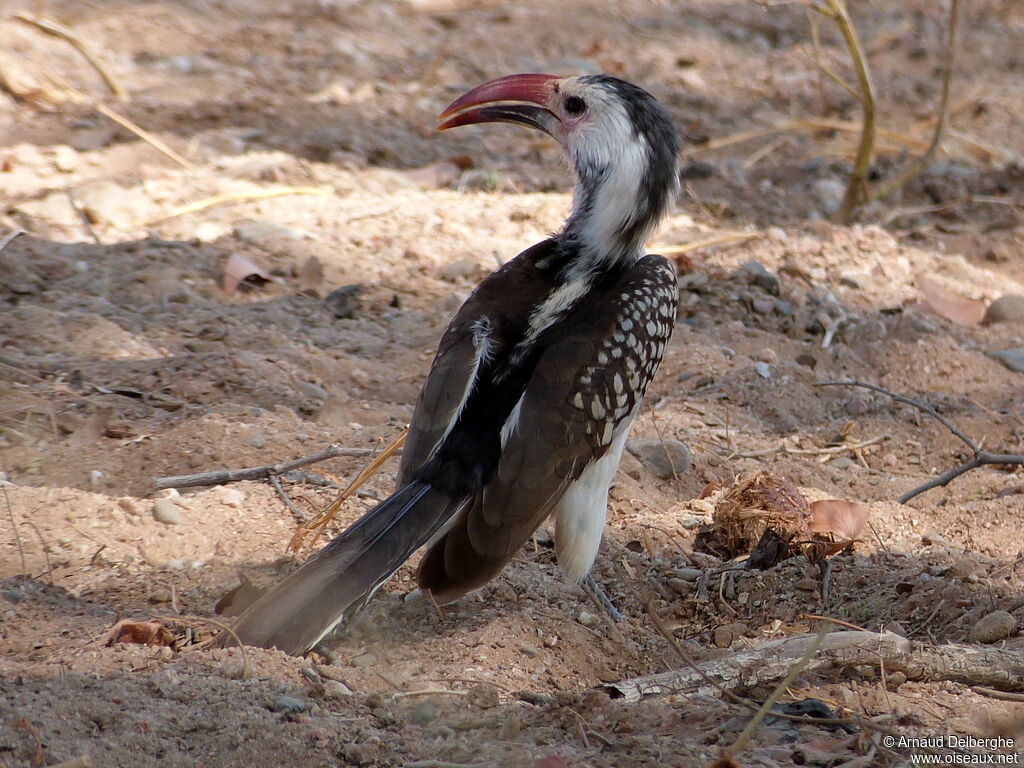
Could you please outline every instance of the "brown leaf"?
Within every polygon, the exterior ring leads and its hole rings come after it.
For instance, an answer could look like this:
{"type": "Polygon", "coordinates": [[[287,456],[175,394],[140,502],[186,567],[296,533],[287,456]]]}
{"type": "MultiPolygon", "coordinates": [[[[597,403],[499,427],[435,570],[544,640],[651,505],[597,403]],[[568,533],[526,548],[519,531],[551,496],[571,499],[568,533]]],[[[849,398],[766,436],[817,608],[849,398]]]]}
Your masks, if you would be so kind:
{"type": "Polygon", "coordinates": [[[245,282],[256,285],[260,285],[271,280],[271,276],[244,256],[236,253],[231,255],[223,268],[222,281],[222,287],[226,293],[233,294],[241,283],[245,282]]]}
{"type": "Polygon", "coordinates": [[[962,325],[970,325],[979,324],[985,316],[987,306],[985,301],[964,297],[925,277],[918,277],[916,281],[917,286],[923,297],[927,306],[935,313],[962,325]]]}
{"type": "Polygon", "coordinates": [[[304,293],[312,294],[319,297],[319,289],[323,281],[323,268],[321,262],[315,255],[311,255],[299,269],[297,274],[299,287],[304,293]]]}
{"type": "Polygon", "coordinates": [[[554,755],[550,755],[542,758],[535,763],[533,768],[568,768],[567,763],[560,757],[554,755]]]}
{"type": "Polygon", "coordinates": [[[815,533],[831,533],[837,541],[847,542],[856,539],[867,523],[870,513],[869,508],[865,505],[854,502],[839,500],[824,500],[810,503],[811,513],[810,530],[815,533]]]}
{"type": "Polygon", "coordinates": [[[152,646],[172,646],[174,641],[173,635],[158,621],[144,622],[125,619],[117,622],[108,632],[106,645],[110,646],[118,643],[137,644],[152,646]]]}

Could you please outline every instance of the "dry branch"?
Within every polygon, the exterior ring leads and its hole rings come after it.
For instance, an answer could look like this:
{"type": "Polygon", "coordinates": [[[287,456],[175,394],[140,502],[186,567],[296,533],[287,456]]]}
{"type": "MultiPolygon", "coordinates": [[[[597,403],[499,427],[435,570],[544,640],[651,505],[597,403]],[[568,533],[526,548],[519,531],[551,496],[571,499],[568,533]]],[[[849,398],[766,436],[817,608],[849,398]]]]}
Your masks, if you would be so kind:
{"type": "Polygon", "coordinates": [[[834,21],[837,25],[851,57],[858,83],[857,97],[861,104],[863,113],[860,139],[857,154],[844,197],[835,215],[836,221],[843,224],[847,223],[858,205],[867,197],[868,181],[875,137],[875,112],[876,102],[869,64],[844,0],[826,0],[827,6],[812,5],[814,9],[834,21]]]}
{"type": "Polygon", "coordinates": [[[937,120],[931,141],[925,152],[921,155],[903,171],[888,181],[877,186],[871,193],[870,200],[881,200],[892,194],[918,175],[928,166],[942,143],[949,114],[949,104],[953,72],[955,65],[955,53],[958,31],[959,9],[959,0],[950,0],[950,6],[946,50],[943,65],[943,80],[937,120]]]}
{"type": "Polygon", "coordinates": [[[313,455],[277,464],[260,466],[252,468],[217,470],[188,475],[158,477],[154,482],[158,489],[208,486],[224,484],[246,480],[263,480],[273,475],[280,475],[301,467],[338,457],[364,457],[373,453],[373,449],[363,449],[345,448],[336,443],[313,455]]]}
{"type": "Polygon", "coordinates": [[[860,381],[833,381],[831,382],[819,382],[815,386],[842,386],[866,388],[912,406],[937,420],[966,445],[972,452],[972,458],[936,477],[906,492],[897,498],[897,502],[903,504],[921,493],[936,487],[944,486],[960,475],[978,467],[988,465],[1013,465],[1024,466],[1024,454],[997,454],[984,451],[969,437],[933,408],[921,402],[878,386],[860,381]]]}
{"type": "MultiPolygon", "coordinates": [[[[819,651],[807,664],[806,669],[811,672],[851,666],[877,666],[881,661],[888,673],[900,671],[909,679],[923,681],[951,681],[1003,690],[1024,690],[1024,650],[954,644],[933,647],[916,643],[890,632],[882,633],[851,631],[828,633],[819,651]]],[[[709,678],[727,692],[741,691],[762,685],[773,685],[785,677],[795,663],[816,640],[816,636],[805,635],[799,637],[770,641],[756,648],[702,663],[695,670],[681,669],[599,686],[610,696],[632,702],[661,695],[717,695],[716,687],[709,686],[704,678],[709,678]]]]}

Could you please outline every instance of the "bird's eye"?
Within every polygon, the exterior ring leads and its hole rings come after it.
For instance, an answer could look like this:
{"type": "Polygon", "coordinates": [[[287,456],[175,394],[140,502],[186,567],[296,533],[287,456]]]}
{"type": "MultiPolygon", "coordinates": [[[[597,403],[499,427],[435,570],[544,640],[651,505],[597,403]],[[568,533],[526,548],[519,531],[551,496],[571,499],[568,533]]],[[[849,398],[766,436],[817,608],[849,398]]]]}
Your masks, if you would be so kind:
{"type": "Polygon", "coordinates": [[[586,110],[587,106],[585,101],[581,98],[577,96],[570,96],[565,101],[564,105],[566,113],[571,116],[577,117],[583,114],[586,110]]]}

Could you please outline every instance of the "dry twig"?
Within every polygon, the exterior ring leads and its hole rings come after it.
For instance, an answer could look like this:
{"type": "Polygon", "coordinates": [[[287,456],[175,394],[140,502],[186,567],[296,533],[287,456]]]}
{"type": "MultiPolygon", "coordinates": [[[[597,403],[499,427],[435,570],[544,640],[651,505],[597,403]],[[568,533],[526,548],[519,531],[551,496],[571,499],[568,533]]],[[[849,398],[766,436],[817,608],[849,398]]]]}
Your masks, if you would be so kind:
{"type": "Polygon", "coordinates": [[[221,194],[176,207],[166,214],[145,222],[147,226],[173,218],[207,209],[219,205],[232,202],[261,199],[292,195],[309,195],[325,197],[331,195],[331,190],[319,187],[297,186],[299,187],[282,187],[221,194]]]}
{"type": "Polygon", "coordinates": [[[862,201],[866,199],[868,191],[868,181],[875,137],[875,102],[874,88],[868,62],[844,0],[825,0],[826,6],[813,4],[812,8],[836,23],[850,54],[858,82],[857,97],[861,104],[863,113],[860,139],[856,157],[844,197],[835,215],[836,222],[845,224],[862,201]]]}
{"type": "Polygon", "coordinates": [[[14,229],[6,235],[0,240],[0,253],[4,250],[16,239],[20,236],[26,234],[25,230],[19,229],[14,229]]]}
{"type": "Polygon", "coordinates": [[[364,457],[373,453],[372,449],[355,449],[342,447],[338,444],[333,444],[327,448],[313,455],[278,464],[242,469],[217,470],[188,475],[159,477],[154,480],[156,488],[161,489],[219,485],[246,480],[261,480],[269,478],[273,474],[279,475],[301,467],[338,457],[364,457]]]}
{"type": "Polygon", "coordinates": [[[746,241],[760,236],[760,232],[726,232],[713,235],[687,243],[672,245],[651,245],[650,251],[666,256],[674,256],[717,245],[736,243],[746,241]]]}
{"type": "Polygon", "coordinates": [[[46,33],[60,38],[71,44],[87,61],[96,71],[104,81],[116,99],[120,101],[129,101],[128,93],[102,62],[84,42],[70,29],[54,20],[32,14],[26,11],[20,11],[14,14],[14,19],[35,27],[46,33]]]}
{"type": "Polygon", "coordinates": [[[876,385],[858,381],[817,382],[816,386],[841,386],[866,388],[912,406],[925,413],[938,421],[967,446],[973,454],[972,458],[936,477],[906,492],[897,498],[897,502],[903,504],[921,493],[936,487],[944,486],[960,475],[978,467],[988,465],[1013,465],[1024,466],[1024,454],[996,454],[981,450],[981,447],[933,408],[919,401],[890,391],[876,385]]]}
{"type": "Polygon", "coordinates": [[[953,72],[955,65],[955,53],[958,29],[959,11],[959,0],[950,0],[950,4],[946,51],[943,63],[943,74],[941,94],[935,127],[931,141],[925,151],[903,171],[888,181],[877,186],[870,194],[870,200],[881,200],[892,194],[918,175],[928,166],[942,143],[949,114],[949,104],[953,72]]]}
{"type": "Polygon", "coordinates": [[[22,574],[27,577],[29,576],[24,549],[14,514],[13,508],[11,504],[7,487],[8,483],[0,481],[0,487],[2,487],[7,510],[19,555],[20,556],[21,570],[22,574]]]}

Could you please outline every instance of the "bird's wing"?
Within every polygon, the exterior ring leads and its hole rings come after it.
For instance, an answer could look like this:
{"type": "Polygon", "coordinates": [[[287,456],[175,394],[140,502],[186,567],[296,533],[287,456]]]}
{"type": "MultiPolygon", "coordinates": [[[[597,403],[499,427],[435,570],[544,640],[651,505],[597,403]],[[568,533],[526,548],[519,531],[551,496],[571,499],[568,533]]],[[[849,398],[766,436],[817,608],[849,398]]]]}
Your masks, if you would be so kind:
{"type": "Polygon", "coordinates": [[[528,249],[482,281],[453,318],[440,340],[436,354],[415,406],[403,452],[397,479],[398,488],[410,481],[414,473],[421,468],[457,420],[475,386],[483,362],[488,354],[498,354],[501,350],[489,349],[504,318],[519,312],[525,314],[525,308],[516,306],[517,284],[537,280],[534,262],[544,257],[554,246],[554,241],[546,240],[528,249]]]}
{"type": "Polygon", "coordinates": [[[503,430],[503,445],[496,475],[445,537],[436,543],[421,564],[420,583],[442,601],[452,599],[485,583],[509,560],[553,509],[571,484],[609,449],[614,435],[631,418],[659,364],[672,329],[677,297],[675,274],[666,260],[649,255],[620,277],[617,284],[587,296],[570,315],[551,327],[547,337],[537,341],[547,345],[503,430]]]}

